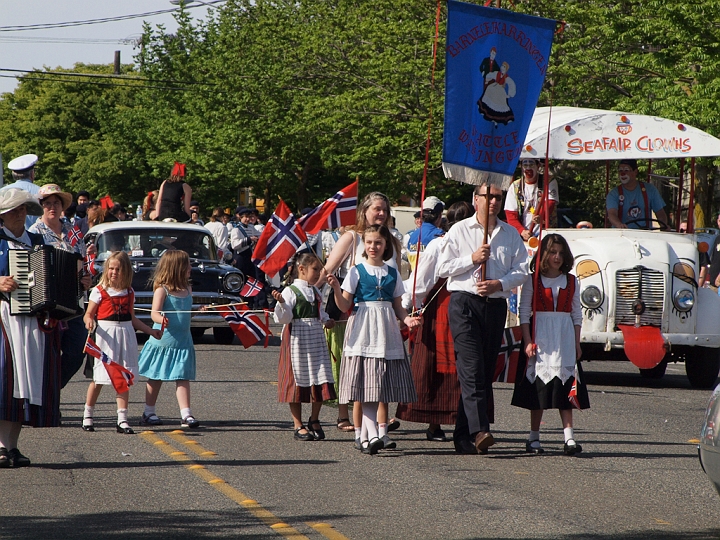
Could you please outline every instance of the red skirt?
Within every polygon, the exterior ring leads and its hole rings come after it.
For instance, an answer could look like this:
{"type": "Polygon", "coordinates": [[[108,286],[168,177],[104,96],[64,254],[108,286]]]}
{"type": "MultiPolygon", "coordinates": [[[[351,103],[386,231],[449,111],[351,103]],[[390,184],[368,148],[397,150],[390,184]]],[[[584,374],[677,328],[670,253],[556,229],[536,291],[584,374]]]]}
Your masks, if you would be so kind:
{"type": "Polygon", "coordinates": [[[411,372],[419,400],[413,403],[399,403],[396,414],[398,418],[411,422],[441,424],[454,424],[456,420],[457,410],[461,392],[455,367],[455,359],[452,336],[449,329],[447,312],[450,294],[445,287],[445,279],[441,279],[433,288],[427,296],[431,300],[423,314],[423,325],[413,344],[411,360],[411,372]]]}
{"type": "Polygon", "coordinates": [[[290,335],[291,329],[291,325],[284,325],[280,350],[280,358],[278,368],[278,401],[282,403],[302,403],[321,402],[338,398],[337,396],[334,383],[324,383],[320,385],[314,385],[307,387],[299,387],[295,383],[291,360],[290,335]]]}

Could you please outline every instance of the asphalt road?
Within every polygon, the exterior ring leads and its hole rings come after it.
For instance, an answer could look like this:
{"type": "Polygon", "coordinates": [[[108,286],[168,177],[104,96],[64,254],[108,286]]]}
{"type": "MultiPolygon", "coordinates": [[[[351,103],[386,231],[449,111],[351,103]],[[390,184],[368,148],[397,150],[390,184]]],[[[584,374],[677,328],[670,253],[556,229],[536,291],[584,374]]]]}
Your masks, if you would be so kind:
{"type": "MultiPolygon", "coordinates": [[[[369,457],[353,449],[352,436],[335,430],[336,409],[326,406],[320,415],[329,439],[321,442],[295,442],[287,405],[277,403],[277,339],[268,347],[216,346],[209,332],[198,347],[198,380],[191,385],[193,412],[202,423],[200,430],[180,430],[173,384],[162,387],[157,411],[167,424],[148,430],[137,427],[137,435],[116,434],[114,394],[104,391],[96,408],[96,433],[82,432],[80,425],[87,382],[78,374],[65,390],[62,401],[63,427],[51,429],[23,429],[19,448],[34,461],[32,468],[0,470],[0,539],[272,538],[276,537],[330,539],[438,538],[669,539],[720,538],[720,499],[698,464],[696,444],[709,392],[690,389],[682,365],[670,365],[664,380],[642,381],[628,362],[585,363],[592,409],[575,415],[576,437],[585,449],[579,457],[564,457],[559,414],[548,411],[542,429],[546,455],[532,456],[523,453],[530,415],[510,405],[512,385],[496,384],[496,444],[487,456],[455,455],[452,444],[426,441],[423,425],[405,423],[393,434],[399,449],[369,457]]],[[[143,381],[131,390],[131,422],[136,426],[143,408],[143,381]]]]}

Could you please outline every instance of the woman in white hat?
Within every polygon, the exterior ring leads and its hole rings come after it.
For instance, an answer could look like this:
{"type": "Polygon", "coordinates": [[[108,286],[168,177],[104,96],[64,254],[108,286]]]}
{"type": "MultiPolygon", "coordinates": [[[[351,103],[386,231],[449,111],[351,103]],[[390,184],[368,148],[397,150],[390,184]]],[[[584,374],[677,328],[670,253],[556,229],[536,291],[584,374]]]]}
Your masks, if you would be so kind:
{"type": "MultiPolygon", "coordinates": [[[[85,258],[88,251],[83,239],[73,240],[70,235],[73,225],[61,219],[64,211],[72,202],[72,194],[63,191],[57,184],[46,184],[40,187],[38,194],[39,202],[42,208],[42,215],[28,231],[42,235],[44,243],[66,251],[77,253],[80,257],[85,258]]],[[[83,364],[84,358],[84,344],[87,333],[81,316],[67,321],[67,329],[63,331],[61,339],[62,359],[61,388],[65,386],[83,364]]],[[[80,281],[85,290],[90,288],[92,279],[90,275],[83,275],[80,281]]],[[[94,254],[94,245],[89,251],[94,254]]]]}
{"type": "Polygon", "coordinates": [[[55,329],[46,334],[39,326],[38,319],[34,316],[10,315],[8,298],[10,293],[18,288],[18,283],[9,273],[9,249],[26,249],[31,246],[43,244],[42,236],[30,233],[25,228],[25,220],[28,213],[39,214],[41,210],[36,197],[23,190],[12,188],[0,189],[0,218],[2,225],[0,236],[0,292],[2,296],[0,303],[0,318],[2,322],[0,329],[0,468],[30,466],[30,460],[18,451],[18,441],[22,425],[37,427],[57,427],[60,423],[60,353],[55,329]]]}

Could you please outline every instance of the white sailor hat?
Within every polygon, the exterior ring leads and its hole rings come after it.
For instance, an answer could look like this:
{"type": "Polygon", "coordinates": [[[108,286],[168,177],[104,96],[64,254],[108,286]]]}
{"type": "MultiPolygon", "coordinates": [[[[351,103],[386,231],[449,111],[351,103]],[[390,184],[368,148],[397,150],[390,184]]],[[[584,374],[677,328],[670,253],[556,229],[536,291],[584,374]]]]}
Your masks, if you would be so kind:
{"type": "Polygon", "coordinates": [[[8,168],[12,171],[19,172],[24,171],[30,169],[36,165],[38,161],[38,156],[34,154],[27,154],[16,158],[12,160],[8,163],[8,168]]]}

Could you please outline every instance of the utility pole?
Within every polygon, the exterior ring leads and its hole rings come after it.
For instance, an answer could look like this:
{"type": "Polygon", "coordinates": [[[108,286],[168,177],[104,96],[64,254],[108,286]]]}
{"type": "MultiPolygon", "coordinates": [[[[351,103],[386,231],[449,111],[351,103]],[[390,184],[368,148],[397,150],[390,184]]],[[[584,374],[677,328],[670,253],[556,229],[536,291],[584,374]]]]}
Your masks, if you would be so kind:
{"type": "Polygon", "coordinates": [[[120,62],[121,54],[121,50],[120,52],[119,50],[114,52],[114,74],[117,75],[121,75],[120,70],[121,60],[120,62]]]}

